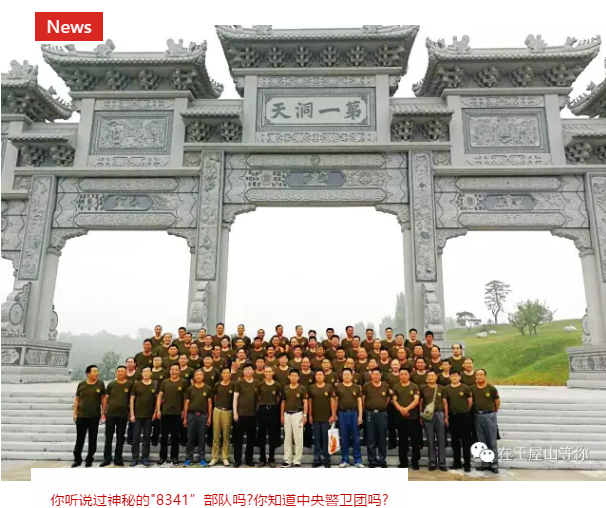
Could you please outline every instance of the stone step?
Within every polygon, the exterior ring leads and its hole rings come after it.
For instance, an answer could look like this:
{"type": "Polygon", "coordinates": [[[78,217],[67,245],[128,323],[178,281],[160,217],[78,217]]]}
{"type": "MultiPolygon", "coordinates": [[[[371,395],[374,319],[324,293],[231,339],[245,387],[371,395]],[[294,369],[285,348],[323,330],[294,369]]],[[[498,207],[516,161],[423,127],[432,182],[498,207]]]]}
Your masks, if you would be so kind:
{"type": "MultiPolygon", "coordinates": [[[[62,442],[46,442],[10,441],[3,440],[2,447],[2,454],[15,451],[22,452],[72,452],[75,443],[66,441],[62,442]]],[[[511,458],[519,458],[520,452],[514,450],[518,447],[522,448],[521,455],[525,458],[530,454],[530,447],[527,443],[505,442],[500,442],[500,448],[508,448],[511,458]]],[[[606,461],[606,448],[601,450],[587,445],[577,445],[571,448],[575,449],[578,447],[587,450],[588,456],[591,460],[602,460],[606,461]]],[[[571,444],[563,444],[555,447],[553,443],[546,444],[542,446],[534,442],[532,447],[543,450],[549,450],[550,446],[555,451],[561,447],[567,447],[571,444]]],[[[130,446],[125,444],[124,451],[125,457],[130,458],[130,446]]],[[[387,452],[389,457],[398,457],[397,450],[391,450],[387,452]]],[[[277,456],[282,457],[284,448],[280,447],[276,450],[277,456]]],[[[104,441],[98,440],[98,450],[102,450],[104,441]]],[[[452,457],[452,450],[447,448],[446,453],[447,457],[452,457]]],[[[152,452],[156,453],[159,451],[159,447],[152,447],[152,452]]],[[[311,450],[307,449],[303,455],[311,455],[311,450]]],[[[181,451],[184,452],[184,447],[180,447],[181,451]]],[[[363,454],[366,450],[363,446],[363,454]]],[[[206,451],[210,451],[209,446],[206,451]]],[[[87,447],[83,448],[86,452],[87,447]]]]}
{"type": "MultiPolygon", "coordinates": [[[[559,420],[564,420],[582,418],[590,418],[594,417],[601,418],[606,418],[606,409],[602,411],[598,410],[566,411],[556,410],[542,410],[520,409],[501,409],[498,413],[499,421],[502,417],[509,416],[517,416],[524,417],[528,416],[533,417],[551,417],[556,418],[559,420]]],[[[5,406],[3,405],[3,411],[5,406]]]]}
{"type": "Polygon", "coordinates": [[[34,403],[28,402],[4,402],[1,404],[2,412],[14,410],[25,411],[46,411],[50,410],[63,411],[73,411],[73,401],[70,403],[56,403],[38,402],[34,403]]]}
{"type": "Polygon", "coordinates": [[[552,441],[562,441],[570,444],[585,441],[595,441],[606,442],[606,434],[596,434],[565,432],[545,432],[535,431],[531,432],[525,431],[513,431],[500,429],[501,436],[503,440],[514,441],[532,442],[537,440],[552,441]]]}
{"type": "Polygon", "coordinates": [[[499,412],[498,420],[499,426],[507,424],[551,424],[582,425],[588,425],[601,426],[606,428],[606,414],[604,414],[600,417],[578,417],[570,416],[566,417],[562,416],[558,417],[537,415],[529,416],[515,414],[505,415],[501,416],[499,412]]]}
{"type": "Polygon", "coordinates": [[[550,433],[554,432],[559,433],[568,433],[573,434],[578,433],[601,434],[606,436],[606,425],[578,425],[572,424],[530,423],[503,423],[499,422],[499,428],[501,432],[521,432],[546,433],[550,433]]]}
{"type": "MultiPolygon", "coordinates": [[[[511,460],[512,461],[502,461],[499,466],[502,469],[555,469],[572,470],[576,469],[581,470],[602,470],[606,468],[606,461],[596,460],[572,461],[564,461],[560,460],[547,463],[546,461],[511,460]]],[[[72,452],[50,452],[2,451],[2,460],[29,460],[62,461],[71,462],[73,458],[72,452]]],[[[394,456],[390,456],[387,460],[389,467],[395,467],[398,463],[398,459],[394,456]]],[[[309,465],[312,460],[311,454],[305,454],[302,460],[303,465],[309,465]]],[[[333,456],[331,460],[333,467],[338,465],[340,461],[340,456],[333,456]]],[[[422,456],[420,464],[422,468],[427,466],[427,458],[422,456]]],[[[95,466],[98,466],[101,460],[101,454],[98,452],[96,456],[95,466]]],[[[154,452],[151,458],[153,461],[157,460],[157,456],[154,452]]],[[[447,457],[447,465],[453,463],[451,459],[447,457]]],[[[130,458],[125,455],[125,462],[127,465],[130,458]]],[[[183,461],[183,453],[179,456],[183,461]]],[[[363,460],[367,459],[363,454],[363,460]]],[[[277,456],[277,460],[282,458],[277,456]]],[[[207,452],[207,460],[209,459],[207,452]]]]}

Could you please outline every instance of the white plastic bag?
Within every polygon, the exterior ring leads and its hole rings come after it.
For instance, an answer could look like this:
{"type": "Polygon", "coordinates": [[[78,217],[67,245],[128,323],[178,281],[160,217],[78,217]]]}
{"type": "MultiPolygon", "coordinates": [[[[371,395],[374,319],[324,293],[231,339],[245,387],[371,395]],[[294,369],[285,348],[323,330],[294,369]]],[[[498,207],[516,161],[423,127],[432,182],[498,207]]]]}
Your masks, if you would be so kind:
{"type": "Polygon", "coordinates": [[[328,432],[328,449],[330,456],[340,451],[340,440],[339,431],[333,423],[328,432]]]}

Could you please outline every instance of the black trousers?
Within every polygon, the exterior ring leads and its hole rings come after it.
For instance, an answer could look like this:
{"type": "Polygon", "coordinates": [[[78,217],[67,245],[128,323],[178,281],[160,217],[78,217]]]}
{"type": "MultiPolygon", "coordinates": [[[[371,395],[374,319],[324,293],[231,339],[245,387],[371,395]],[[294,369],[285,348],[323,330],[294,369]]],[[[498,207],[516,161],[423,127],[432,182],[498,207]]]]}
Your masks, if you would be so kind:
{"type": "Polygon", "coordinates": [[[139,460],[140,452],[141,434],[143,434],[142,441],[142,450],[141,457],[143,461],[149,460],[151,435],[152,427],[156,420],[152,420],[151,418],[137,418],[134,424],[133,441],[131,452],[133,461],[138,462],[139,460]]]}
{"type": "Polygon", "coordinates": [[[314,440],[314,433],[312,425],[308,422],[304,425],[303,434],[303,446],[306,448],[310,448],[313,446],[314,440]]]}
{"type": "Polygon", "coordinates": [[[259,405],[258,422],[258,427],[257,442],[260,449],[260,462],[267,462],[266,452],[265,447],[267,437],[269,441],[269,462],[275,462],[275,451],[280,443],[280,430],[281,426],[279,405],[259,405]]]}
{"type": "Polygon", "coordinates": [[[391,402],[387,407],[388,423],[388,445],[389,449],[395,449],[398,443],[397,436],[398,416],[398,412],[393,405],[391,402]]]}
{"type": "Polygon", "coordinates": [[[86,418],[77,417],[76,422],[76,441],[73,453],[75,462],[82,463],[82,452],[87,433],[88,433],[88,451],[86,459],[87,464],[93,462],[97,447],[97,440],[100,417],[86,418]]]}
{"type": "Polygon", "coordinates": [[[132,445],[133,441],[134,429],[135,423],[128,421],[127,430],[127,436],[126,440],[129,445],[132,445]]]}
{"type": "Polygon", "coordinates": [[[157,446],[159,442],[160,437],[161,425],[161,419],[157,419],[152,421],[152,426],[151,443],[153,446],[157,446]]]}
{"type": "Polygon", "coordinates": [[[470,451],[472,443],[471,438],[471,430],[470,417],[469,413],[450,413],[449,418],[449,428],[451,436],[453,455],[453,463],[456,465],[461,465],[461,446],[463,451],[464,467],[470,467],[471,463],[471,456],[470,451]]]}
{"type": "Polygon", "coordinates": [[[167,460],[169,435],[170,433],[171,443],[170,459],[174,461],[178,461],[179,451],[179,446],[181,433],[184,428],[181,417],[180,415],[162,415],[161,420],[161,428],[160,451],[159,455],[161,460],[167,460]]]}
{"type": "Polygon", "coordinates": [[[421,435],[421,426],[418,417],[407,419],[399,415],[398,420],[399,450],[399,463],[407,467],[408,467],[408,458],[409,440],[412,453],[411,461],[413,467],[419,465],[420,457],[420,444],[419,440],[421,435]]]}
{"type": "Polygon", "coordinates": [[[246,446],[245,459],[246,463],[253,463],[254,449],[256,438],[257,416],[240,416],[234,426],[234,460],[237,464],[242,462],[242,453],[245,436],[246,438],[246,446]]]}
{"type": "Polygon", "coordinates": [[[116,445],[114,457],[114,462],[119,462],[123,461],[123,450],[125,438],[125,434],[128,421],[128,417],[116,417],[108,416],[106,420],[105,427],[104,461],[108,462],[112,462],[112,448],[114,433],[116,434],[116,445]]]}

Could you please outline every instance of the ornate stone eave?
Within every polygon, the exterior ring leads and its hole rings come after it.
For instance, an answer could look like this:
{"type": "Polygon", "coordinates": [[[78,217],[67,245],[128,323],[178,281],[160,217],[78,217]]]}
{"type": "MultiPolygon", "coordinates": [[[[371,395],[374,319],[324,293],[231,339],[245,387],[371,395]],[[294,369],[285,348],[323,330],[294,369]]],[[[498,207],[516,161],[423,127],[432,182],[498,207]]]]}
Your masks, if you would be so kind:
{"type": "Polygon", "coordinates": [[[218,118],[222,117],[229,118],[241,118],[243,109],[241,101],[222,101],[197,101],[190,107],[181,113],[181,115],[184,119],[199,118],[218,118]]]}
{"type": "Polygon", "coordinates": [[[206,42],[200,44],[192,43],[186,48],[180,39],[177,43],[172,39],[167,40],[167,49],[163,52],[114,52],[115,46],[109,38],[105,43],[98,45],[94,51],[78,51],[72,43],[61,47],[49,45],[41,45],[44,59],[59,75],[73,92],[89,91],[158,90],[189,90],[195,98],[219,98],[224,87],[210,78],[205,66],[206,42]]]}
{"type": "Polygon", "coordinates": [[[26,60],[21,64],[14,59],[11,63],[11,70],[7,73],[1,73],[2,115],[9,114],[24,114],[33,121],[43,122],[44,121],[65,120],[69,119],[74,111],[73,106],[57,96],[52,87],[46,90],[37,83],[38,67],[30,65],[26,60]]]}
{"type": "Polygon", "coordinates": [[[606,164],[606,118],[602,119],[562,119],[562,132],[567,163],[576,165],[583,164],[606,164]]]}
{"type": "Polygon", "coordinates": [[[229,142],[241,142],[242,124],[241,120],[243,108],[240,100],[225,101],[210,101],[196,101],[192,106],[181,113],[186,126],[186,132],[185,141],[194,143],[229,142]]]}
{"type": "Polygon", "coordinates": [[[7,138],[20,151],[19,165],[24,166],[41,166],[47,161],[57,166],[69,167],[73,164],[78,132],[77,125],[69,124],[34,124],[31,129],[7,138]]]}
{"type": "MultiPolygon", "coordinates": [[[[588,85],[586,93],[582,94],[568,103],[569,108],[574,115],[586,115],[590,117],[597,117],[606,118],[606,78],[596,86],[593,82],[588,85]]],[[[603,63],[606,69],[606,57],[603,63]]]]}
{"type": "Polygon", "coordinates": [[[443,103],[442,99],[436,98],[421,98],[415,99],[404,98],[400,99],[391,99],[390,106],[391,117],[390,121],[391,129],[391,140],[395,142],[426,141],[432,142],[439,141],[448,141],[448,128],[450,120],[454,112],[443,103]]]}
{"type": "Polygon", "coordinates": [[[460,41],[454,36],[452,44],[448,45],[442,39],[436,42],[427,39],[426,44],[429,56],[429,63],[424,79],[412,86],[417,97],[440,96],[445,88],[496,88],[510,86],[526,88],[539,86],[558,87],[567,87],[572,85],[578,76],[599,52],[601,41],[600,36],[580,42],[570,36],[562,46],[550,46],[540,36],[528,35],[525,41],[526,48],[470,48],[468,36],[463,36],[460,41]]]}
{"type": "MultiPolygon", "coordinates": [[[[405,74],[411,49],[419,29],[418,25],[394,25],[390,26],[368,25],[358,28],[316,29],[274,29],[269,25],[257,25],[250,28],[245,28],[239,25],[217,25],[216,29],[233,77],[236,78],[234,71],[238,69],[259,68],[291,68],[351,68],[393,68],[394,76],[401,76],[405,74]]],[[[397,87],[397,83],[389,88],[394,94],[397,87]]],[[[242,95],[242,90],[239,86],[238,90],[242,95]]]]}

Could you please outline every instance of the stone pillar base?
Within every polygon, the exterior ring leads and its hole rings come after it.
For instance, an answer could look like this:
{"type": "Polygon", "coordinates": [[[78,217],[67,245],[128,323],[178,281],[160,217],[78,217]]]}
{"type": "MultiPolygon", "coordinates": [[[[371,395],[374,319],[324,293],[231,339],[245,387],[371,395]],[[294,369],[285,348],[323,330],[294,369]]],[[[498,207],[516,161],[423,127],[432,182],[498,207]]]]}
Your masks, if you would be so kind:
{"type": "Polygon", "coordinates": [[[606,390],[606,346],[584,346],[566,349],[569,359],[569,379],[566,385],[571,388],[602,389],[606,390]]]}
{"type": "Polygon", "coordinates": [[[70,382],[70,373],[68,368],[69,352],[73,345],[61,342],[28,340],[24,337],[3,336],[1,342],[1,383],[15,383],[70,382]]]}

